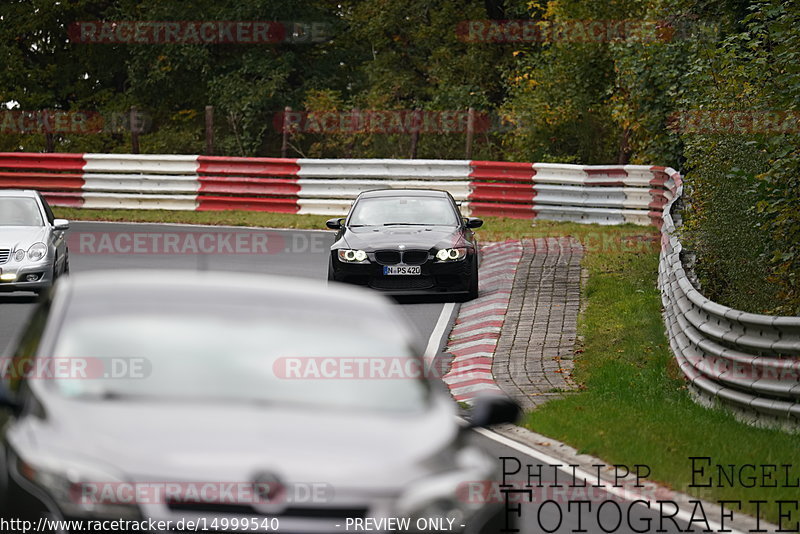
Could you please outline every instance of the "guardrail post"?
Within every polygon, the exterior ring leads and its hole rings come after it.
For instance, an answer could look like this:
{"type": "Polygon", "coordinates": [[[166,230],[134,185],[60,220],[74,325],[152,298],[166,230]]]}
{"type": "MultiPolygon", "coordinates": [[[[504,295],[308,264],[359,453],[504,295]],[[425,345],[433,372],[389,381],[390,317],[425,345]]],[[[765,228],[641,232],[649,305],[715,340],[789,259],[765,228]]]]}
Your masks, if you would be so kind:
{"type": "Polygon", "coordinates": [[[289,132],[288,121],[289,115],[293,109],[289,106],[285,106],[282,124],[282,132],[281,155],[282,159],[287,157],[288,149],[289,132]]]}
{"type": "Polygon", "coordinates": [[[472,159],[472,146],[474,133],[475,121],[475,113],[474,108],[470,107],[468,110],[467,125],[466,138],[465,159],[472,159]]]}
{"type": "Polygon", "coordinates": [[[53,153],[55,150],[54,135],[50,132],[45,132],[45,152],[49,153],[53,153]]]}
{"type": "Polygon", "coordinates": [[[138,111],[136,106],[131,106],[130,111],[130,116],[129,120],[131,136],[131,152],[134,154],[139,154],[139,142],[138,111]]]}
{"type": "Polygon", "coordinates": [[[205,138],[206,142],[205,147],[205,154],[210,156],[214,154],[214,132],[213,127],[214,111],[214,107],[208,104],[205,108],[205,138]]]}
{"type": "MultiPolygon", "coordinates": [[[[413,129],[411,133],[410,159],[416,159],[417,155],[417,149],[419,137],[419,131],[422,122],[420,117],[419,123],[419,127],[413,129]]],[[[421,110],[417,109],[414,112],[416,116],[421,110]]],[[[411,124],[418,124],[414,121],[411,121],[411,124]]]]}

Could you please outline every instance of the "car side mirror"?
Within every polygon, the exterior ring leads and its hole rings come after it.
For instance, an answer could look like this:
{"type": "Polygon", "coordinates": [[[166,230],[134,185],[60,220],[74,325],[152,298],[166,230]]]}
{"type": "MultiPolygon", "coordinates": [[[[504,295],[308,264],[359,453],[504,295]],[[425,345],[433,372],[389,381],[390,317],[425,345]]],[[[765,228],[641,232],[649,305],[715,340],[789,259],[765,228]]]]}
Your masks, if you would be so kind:
{"type": "Polygon", "coordinates": [[[466,227],[469,228],[478,228],[482,226],[483,224],[483,220],[479,218],[472,217],[468,217],[467,219],[466,217],[466,227]]]}
{"type": "Polygon", "coordinates": [[[326,221],[326,225],[329,229],[336,230],[341,229],[343,219],[339,218],[334,218],[336,219],[330,219],[326,221]]]}
{"type": "Polygon", "coordinates": [[[491,394],[476,398],[474,403],[467,418],[470,427],[487,427],[493,425],[507,423],[516,423],[519,419],[521,415],[521,408],[514,400],[503,394],[491,394]]]}
{"type": "Polygon", "coordinates": [[[70,225],[69,221],[65,219],[54,219],[53,225],[56,230],[68,230],[70,225]]]}

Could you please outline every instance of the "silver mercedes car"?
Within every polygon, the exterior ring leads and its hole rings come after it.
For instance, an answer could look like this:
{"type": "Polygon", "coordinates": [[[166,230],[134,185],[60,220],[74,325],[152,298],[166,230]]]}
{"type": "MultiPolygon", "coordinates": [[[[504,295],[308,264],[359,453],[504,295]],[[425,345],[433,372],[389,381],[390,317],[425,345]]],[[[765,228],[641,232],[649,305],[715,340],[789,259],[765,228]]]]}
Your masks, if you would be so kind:
{"type": "Polygon", "coordinates": [[[62,219],[56,219],[44,197],[36,190],[0,190],[0,292],[19,291],[31,291],[39,293],[50,287],[58,276],[69,272],[69,253],[65,236],[66,231],[69,227],[69,221],[62,219]]]}

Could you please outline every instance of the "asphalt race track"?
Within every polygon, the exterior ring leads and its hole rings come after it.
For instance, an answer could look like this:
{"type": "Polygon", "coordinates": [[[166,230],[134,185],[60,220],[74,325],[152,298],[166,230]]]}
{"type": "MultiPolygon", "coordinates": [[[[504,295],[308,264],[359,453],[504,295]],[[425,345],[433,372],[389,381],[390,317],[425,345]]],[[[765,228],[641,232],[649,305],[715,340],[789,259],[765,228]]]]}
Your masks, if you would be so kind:
{"type": "MultiPolygon", "coordinates": [[[[193,227],[173,225],[74,222],[70,230],[70,260],[72,273],[92,270],[129,268],[140,269],[201,269],[288,275],[316,279],[325,279],[328,249],[333,239],[333,233],[325,231],[274,230],[216,227],[193,227]],[[101,247],[100,237],[141,234],[165,233],[179,234],[183,232],[221,234],[267,234],[268,253],[155,253],[146,247],[130,254],[101,247]]],[[[574,509],[568,512],[565,500],[556,495],[552,499],[560,503],[563,517],[558,529],[559,518],[552,505],[543,508],[539,518],[537,503],[522,504],[522,532],[602,532],[601,527],[615,526],[617,513],[613,506],[604,507],[598,526],[596,513],[584,513],[580,527],[574,509]]],[[[420,334],[420,347],[439,352],[459,306],[440,302],[414,301],[396,303],[420,334]]],[[[0,346],[5,347],[24,323],[36,302],[35,297],[22,293],[0,293],[0,346]]],[[[660,527],[656,511],[640,505],[631,506],[630,518],[626,517],[630,504],[597,490],[589,498],[595,507],[602,500],[616,500],[622,509],[623,522],[614,533],[637,532],[629,527],[629,521],[638,532],[654,531],[660,527]],[[643,530],[646,518],[652,519],[651,529],[643,530]]],[[[541,465],[542,461],[529,454],[474,432],[472,437],[498,458],[498,471],[501,464],[499,457],[514,457],[523,464],[541,465]]],[[[671,521],[667,520],[659,532],[678,532],[671,521]]],[[[526,470],[524,466],[520,474],[508,478],[515,481],[525,481],[526,470]]],[[[695,532],[700,532],[704,523],[694,524],[695,532]]],[[[533,497],[543,500],[549,497],[540,495],[533,497]]],[[[685,522],[680,523],[685,530],[685,522]]]]}
{"type": "MultiPolygon", "coordinates": [[[[327,271],[326,253],[333,241],[333,232],[321,231],[248,229],[224,227],[191,227],[174,225],[73,222],[70,231],[70,261],[72,273],[103,269],[195,269],[258,273],[320,279],[324,279],[327,271]],[[267,254],[259,253],[260,249],[230,254],[166,254],[109,252],[103,245],[102,236],[107,234],[112,240],[121,235],[151,234],[163,232],[174,233],[192,232],[196,235],[208,232],[213,235],[224,234],[266,234],[267,254]]],[[[36,297],[26,293],[0,293],[0,346],[5,346],[33,308],[36,297]]],[[[414,302],[399,306],[419,331],[422,340],[428,340],[445,303],[414,302]]],[[[122,240],[122,246],[128,245],[128,241],[122,240]]]]}

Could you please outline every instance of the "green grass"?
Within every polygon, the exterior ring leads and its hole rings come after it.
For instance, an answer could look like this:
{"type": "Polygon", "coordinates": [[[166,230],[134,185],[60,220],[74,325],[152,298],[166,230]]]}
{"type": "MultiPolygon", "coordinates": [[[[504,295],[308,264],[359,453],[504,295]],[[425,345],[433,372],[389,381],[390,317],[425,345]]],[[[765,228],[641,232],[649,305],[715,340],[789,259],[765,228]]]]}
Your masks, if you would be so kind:
{"type": "Polygon", "coordinates": [[[52,207],[56,217],[72,220],[95,221],[175,223],[211,225],[267,227],[274,228],[325,229],[325,222],[332,217],[317,215],[301,215],[286,213],[252,212],[248,211],[208,211],[204,212],[186,211],[151,210],[125,210],[52,207]]]}
{"type": "MultiPolygon", "coordinates": [[[[552,401],[525,416],[523,426],[568,443],[582,452],[601,457],[606,463],[647,464],[652,470],[651,479],[710,501],[725,499],[770,501],[762,507],[762,518],[777,522],[776,500],[796,500],[798,488],[687,488],[691,480],[689,456],[710,456],[718,464],[793,464],[795,476],[800,465],[800,436],[743,425],[726,412],[706,409],[691,401],[684,381],[668,349],[661,314],[660,294],[656,286],[658,259],[658,234],[654,229],[628,225],[611,227],[550,222],[488,217],[478,234],[482,242],[548,236],[575,236],[588,248],[583,263],[590,276],[582,296],[586,307],[579,320],[579,333],[585,340],[576,357],[575,377],[580,391],[552,401]]],[[[78,220],[140,221],[297,228],[324,228],[325,216],[240,212],[188,212],[137,210],[97,210],[56,208],[57,216],[78,220]]],[[[754,506],[744,503],[743,512],[754,513],[754,506]]]]}

